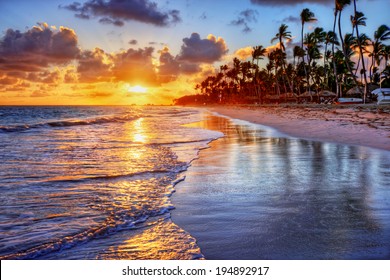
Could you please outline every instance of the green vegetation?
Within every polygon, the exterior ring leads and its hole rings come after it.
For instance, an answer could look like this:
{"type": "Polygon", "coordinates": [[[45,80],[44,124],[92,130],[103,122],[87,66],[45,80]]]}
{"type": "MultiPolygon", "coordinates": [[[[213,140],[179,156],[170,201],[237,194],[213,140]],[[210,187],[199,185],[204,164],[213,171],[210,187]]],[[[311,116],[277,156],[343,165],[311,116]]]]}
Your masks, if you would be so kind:
{"type": "Polygon", "coordinates": [[[390,46],[384,43],[390,39],[390,28],[386,25],[380,25],[371,38],[360,32],[359,27],[365,26],[367,20],[363,12],[357,11],[356,0],[352,1],[354,6],[354,13],[351,17],[352,33],[342,34],[341,18],[344,7],[351,4],[351,0],[336,0],[335,2],[333,30],[327,31],[320,27],[315,28],[312,32],[304,33],[306,23],[316,21],[314,13],[308,9],[303,9],[300,15],[302,25],[301,34],[301,46],[296,45],[291,49],[292,59],[287,60],[288,43],[291,39],[291,33],[285,23],[280,26],[271,43],[277,43],[276,47],[268,50],[261,46],[253,46],[252,60],[244,61],[234,58],[231,65],[222,65],[216,75],[209,76],[195,87],[199,94],[180,98],[174,101],[178,105],[195,104],[254,104],[289,102],[328,102],[332,99],[344,96],[347,91],[355,87],[354,96],[363,98],[365,102],[372,101],[370,91],[380,84],[384,87],[390,87],[390,65],[388,64],[390,51],[390,46]],[[268,61],[262,69],[259,65],[259,61],[267,58],[268,61]],[[385,67],[381,72],[378,66],[384,63],[385,67]],[[338,36],[336,32],[336,25],[338,30],[338,36]]]}

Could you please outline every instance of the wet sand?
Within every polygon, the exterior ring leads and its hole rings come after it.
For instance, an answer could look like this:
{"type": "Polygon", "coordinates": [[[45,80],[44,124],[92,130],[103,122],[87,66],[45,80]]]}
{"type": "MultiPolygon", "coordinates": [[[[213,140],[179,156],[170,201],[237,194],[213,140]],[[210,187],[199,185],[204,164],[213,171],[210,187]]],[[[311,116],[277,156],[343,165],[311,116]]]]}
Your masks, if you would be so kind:
{"type": "Polygon", "coordinates": [[[307,139],[347,144],[364,146],[386,150],[390,150],[390,106],[360,105],[339,106],[339,105],[282,105],[278,106],[273,106],[251,107],[247,106],[215,107],[210,108],[211,111],[234,118],[248,121],[273,127],[292,136],[307,139]]]}
{"type": "MultiPolygon", "coordinates": [[[[390,152],[364,147],[321,142],[285,136],[280,131],[288,132],[282,125],[286,117],[268,118],[267,125],[273,124],[278,130],[250,123],[205,114],[205,120],[192,126],[221,131],[225,134],[225,137],[212,142],[209,149],[201,151],[199,157],[186,172],[186,180],[176,186],[176,192],[172,197],[172,201],[176,208],[172,213],[172,221],[193,236],[206,259],[390,259],[390,165],[390,152]]],[[[242,108],[234,109],[215,108],[219,113],[238,117],[247,114],[264,123],[265,113],[242,108]]],[[[299,125],[309,123],[304,120],[294,120],[288,124],[298,126],[297,133],[302,129],[299,125]]],[[[315,123],[308,122],[312,125],[309,130],[314,131],[315,123]]]]}

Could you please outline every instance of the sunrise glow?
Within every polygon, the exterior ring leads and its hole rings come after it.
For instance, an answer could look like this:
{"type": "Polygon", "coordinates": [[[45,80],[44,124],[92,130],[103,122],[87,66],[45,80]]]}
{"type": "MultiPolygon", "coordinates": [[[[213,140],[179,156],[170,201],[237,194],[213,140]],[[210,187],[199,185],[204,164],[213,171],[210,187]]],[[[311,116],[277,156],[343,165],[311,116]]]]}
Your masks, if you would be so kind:
{"type": "MultiPolygon", "coordinates": [[[[301,34],[302,26],[300,15],[303,8],[308,8],[314,13],[317,20],[306,23],[304,30],[306,34],[320,27],[325,31],[333,30],[334,0],[268,1],[262,0],[240,1],[192,1],[172,0],[164,4],[160,1],[124,1],[114,0],[100,1],[84,0],[80,1],[64,0],[45,1],[44,9],[37,0],[21,1],[0,1],[0,9],[2,13],[0,41],[0,105],[99,105],[144,104],[169,105],[184,96],[205,93],[206,88],[196,87],[209,77],[219,75],[222,67],[233,68],[233,58],[238,58],[242,62],[252,62],[253,47],[261,45],[269,53],[280,48],[279,42],[271,42],[281,24],[287,25],[292,37],[284,42],[286,49],[286,61],[292,65],[294,59],[292,50],[296,46],[301,46],[301,34]]],[[[359,27],[361,33],[373,38],[375,30],[382,24],[388,24],[387,14],[382,12],[390,9],[389,0],[360,0],[358,10],[364,13],[367,23],[359,27]]],[[[350,32],[350,15],[354,12],[352,4],[343,9],[341,21],[344,33],[350,32]]],[[[239,72],[238,77],[223,78],[223,82],[236,84],[244,78],[239,72]]],[[[269,60],[265,57],[256,61],[260,69],[264,69],[269,60]]],[[[366,57],[368,70],[372,62],[367,53],[366,57]]],[[[322,57],[315,62],[320,66],[324,63],[322,57]]],[[[384,58],[378,70],[383,71],[384,58]]],[[[324,53],[324,43],[319,50],[324,53]]],[[[353,57],[356,64],[358,55],[353,57]]],[[[329,43],[327,50],[332,49],[329,43]]]]}
{"type": "Polygon", "coordinates": [[[128,92],[139,93],[147,93],[148,89],[147,91],[147,88],[144,87],[139,85],[134,85],[136,86],[129,86],[128,88],[128,92]]]}

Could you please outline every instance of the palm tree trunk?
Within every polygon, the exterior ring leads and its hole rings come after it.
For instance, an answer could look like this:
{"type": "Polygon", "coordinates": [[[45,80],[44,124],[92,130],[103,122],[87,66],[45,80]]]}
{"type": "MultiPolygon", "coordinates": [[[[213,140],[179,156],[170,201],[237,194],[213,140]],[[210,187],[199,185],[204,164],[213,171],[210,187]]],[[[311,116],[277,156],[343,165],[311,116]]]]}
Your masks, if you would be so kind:
{"type": "MultiPolygon", "coordinates": [[[[340,95],[338,79],[337,72],[336,62],[335,57],[335,43],[333,40],[332,45],[332,52],[333,64],[333,68],[334,76],[336,84],[336,89],[337,97],[341,97],[340,95]]],[[[338,11],[336,9],[334,13],[334,18],[333,33],[336,34],[335,32],[336,26],[337,15],[338,11]]]]}
{"type": "MultiPolygon", "coordinates": [[[[303,54],[302,58],[304,69],[305,75],[307,82],[307,91],[310,91],[310,86],[309,82],[308,75],[305,62],[304,56],[303,54]]],[[[303,51],[303,44],[304,38],[303,34],[304,30],[304,23],[302,23],[301,36],[301,47],[303,51]]]]}
{"type": "Polygon", "coordinates": [[[342,12],[340,9],[339,14],[338,21],[339,35],[341,40],[343,53],[344,55],[344,60],[345,64],[347,67],[348,71],[352,77],[356,86],[358,85],[356,78],[351,68],[348,60],[347,57],[344,41],[342,34],[341,27],[341,16],[342,12]]]}
{"type": "Polygon", "coordinates": [[[372,57],[371,66],[370,77],[372,83],[373,81],[374,68],[376,67],[375,51],[375,45],[373,45],[373,50],[372,57]]]}
{"type": "MultiPolygon", "coordinates": [[[[360,55],[359,60],[359,62],[361,58],[363,71],[364,77],[364,94],[363,98],[365,104],[366,103],[367,93],[368,92],[367,85],[367,81],[365,65],[364,60],[363,52],[360,39],[358,25],[357,23],[355,27],[356,28],[356,32],[358,41],[360,55]]],[[[356,0],[354,0],[354,8],[355,18],[356,16],[356,0]]],[[[357,69],[359,67],[358,65],[357,69]]]]}
{"type": "MultiPolygon", "coordinates": [[[[327,61],[329,65],[329,63],[327,57],[327,48],[328,44],[326,41],[324,51],[324,59],[323,63],[324,65],[324,69],[326,69],[326,63],[327,61]]],[[[326,71],[325,78],[326,76],[326,80],[325,82],[326,86],[329,86],[329,71],[326,71]]]]}
{"type": "Polygon", "coordinates": [[[278,97],[280,97],[280,90],[278,78],[278,74],[276,73],[278,73],[276,65],[275,66],[275,75],[276,89],[278,97]]]}

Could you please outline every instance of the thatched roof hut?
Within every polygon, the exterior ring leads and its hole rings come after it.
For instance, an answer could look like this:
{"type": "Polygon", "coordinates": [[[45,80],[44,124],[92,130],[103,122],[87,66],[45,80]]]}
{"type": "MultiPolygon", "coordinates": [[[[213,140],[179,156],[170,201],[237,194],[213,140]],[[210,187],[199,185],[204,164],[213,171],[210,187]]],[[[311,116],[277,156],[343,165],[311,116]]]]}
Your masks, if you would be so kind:
{"type": "Polygon", "coordinates": [[[301,97],[308,97],[316,95],[317,93],[313,91],[308,91],[304,92],[304,93],[299,96],[301,97]]]}
{"type": "Polygon", "coordinates": [[[325,90],[320,91],[318,94],[320,97],[336,97],[337,95],[337,94],[331,91],[325,90]]]}
{"type": "MultiPolygon", "coordinates": [[[[345,93],[346,96],[363,96],[364,92],[364,86],[357,86],[353,88],[352,88],[345,93]]],[[[369,84],[368,86],[367,84],[367,92],[370,93],[376,89],[380,87],[378,86],[373,84],[369,84]]]]}
{"type": "Polygon", "coordinates": [[[350,96],[363,95],[364,93],[364,87],[359,86],[355,86],[357,87],[354,87],[349,90],[345,93],[346,96],[350,96]]]}

